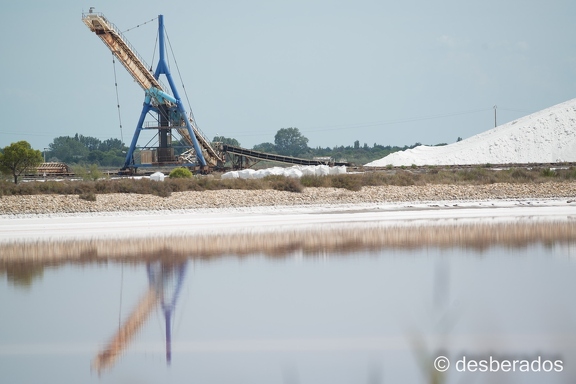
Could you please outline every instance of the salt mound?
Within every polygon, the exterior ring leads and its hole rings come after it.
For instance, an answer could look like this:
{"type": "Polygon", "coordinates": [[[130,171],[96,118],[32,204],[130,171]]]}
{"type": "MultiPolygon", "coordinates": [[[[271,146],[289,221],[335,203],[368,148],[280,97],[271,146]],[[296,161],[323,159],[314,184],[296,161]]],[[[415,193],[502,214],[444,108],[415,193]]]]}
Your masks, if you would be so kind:
{"type": "Polygon", "coordinates": [[[237,171],[233,171],[225,173],[220,177],[223,179],[230,179],[234,178],[249,179],[257,179],[272,175],[279,175],[296,178],[300,178],[304,175],[312,175],[321,176],[347,173],[346,172],[346,167],[342,166],[330,167],[326,165],[310,166],[301,166],[298,165],[287,168],[276,167],[258,170],[248,169],[237,171]]]}
{"type": "Polygon", "coordinates": [[[540,111],[455,143],[440,147],[420,146],[407,150],[393,153],[379,160],[367,164],[364,166],[384,166],[391,165],[395,166],[426,165],[454,165],[477,164],[539,163],[576,162],[576,98],[540,111]]]}

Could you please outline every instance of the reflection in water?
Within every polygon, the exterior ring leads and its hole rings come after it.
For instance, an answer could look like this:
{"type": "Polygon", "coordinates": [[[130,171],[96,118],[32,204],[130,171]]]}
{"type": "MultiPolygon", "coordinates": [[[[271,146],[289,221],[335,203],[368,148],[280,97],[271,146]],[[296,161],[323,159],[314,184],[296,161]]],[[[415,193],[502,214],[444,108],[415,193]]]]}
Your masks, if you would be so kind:
{"type": "Polygon", "coordinates": [[[160,304],[165,320],[165,326],[166,360],[169,365],[171,361],[171,319],[183,282],[187,265],[186,261],[179,263],[158,262],[147,262],[148,289],[133,310],[107,345],[93,360],[92,367],[100,374],[106,369],[111,368],[121,354],[128,346],[135,335],[144,324],[153,310],[160,304]]]}
{"type": "MultiPolygon", "coordinates": [[[[43,275],[44,271],[44,266],[41,264],[17,263],[8,264],[5,271],[8,281],[17,287],[26,289],[30,289],[34,280],[41,279],[43,275]]],[[[3,271],[0,267],[0,273],[3,271]]]]}
{"type": "MultiPolygon", "coordinates": [[[[573,326],[576,314],[572,293],[576,288],[574,276],[576,224],[563,225],[469,226],[376,230],[363,233],[285,234],[279,237],[232,236],[212,245],[212,253],[200,253],[214,237],[178,248],[169,239],[150,239],[141,244],[99,241],[48,245],[44,260],[9,262],[0,248],[0,283],[19,288],[23,285],[31,289],[0,289],[0,302],[5,309],[0,317],[0,382],[43,382],[44,359],[62,371],[72,366],[67,382],[118,383],[130,376],[133,382],[166,382],[166,370],[174,382],[235,382],[296,384],[305,382],[360,383],[416,382],[443,384],[467,382],[548,383],[573,382],[576,338],[573,326]],[[535,374],[459,372],[454,369],[457,359],[493,357],[501,359],[561,359],[566,363],[564,372],[535,374]],[[128,294],[133,310],[117,325],[117,288],[103,282],[120,272],[120,264],[134,266],[128,286],[135,290],[128,294]],[[161,311],[163,336],[147,335],[144,326],[155,309],[161,311]],[[453,367],[445,374],[434,369],[432,362],[441,354],[453,360],[453,367]],[[176,341],[172,344],[172,327],[176,304],[178,317],[184,319],[176,341]],[[196,260],[201,273],[184,283],[188,263],[196,260]],[[86,348],[63,358],[61,347],[76,348],[76,343],[85,343],[86,348]],[[193,284],[194,295],[182,298],[183,284],[193,284]],[[123,355],[122,364],[114,365],[129,345],[132,353],[123,355]],[[95,306],[91,296],[101,299],[94,317],[95,306]],[[89,375],[88,362],[92,359],[92,370],[100,375],[89,375]],[[109,341],[94,358],[102,341],[109,341]],[[167,369],[173,349],[175,362],[167,369]]],[[[20,261],[30,255],[21,248],[20,261]]],[[[40,245],[32,245],[32,253],[41,251],[40,245]]]]}
{"type": "Polygon", "coordinates": [[[24,261],[28,263],[87,262],[101,262],[107,260],[143,261],[158,260],[182,260],[192,258],[207,259],[230,254],[242,255],[265,254],[274,257],[281,257],[296,251],[311,255],[328,252],[354,252],[387,249],[417,249],[427,247],[449,248],[458,247],[469,249],[485,250],[492,246],[498,245],[515,248],[537,243],[549,244],[560,243],[572,243],[576,236],[576,220],[554,222],[522,221],[514,223],[483,222],[473,223],[461,223],[456,219],[440,225],[421,224],[409,221],[403,226],[381,226],[376,223],[357,223],[349,228],[290,230],[279,232],[254,232],[190,236],[171,236],[121,240],[104,238],[87,240],[46,242],[0,243],[0,273],[4,266],[24,261]]]}

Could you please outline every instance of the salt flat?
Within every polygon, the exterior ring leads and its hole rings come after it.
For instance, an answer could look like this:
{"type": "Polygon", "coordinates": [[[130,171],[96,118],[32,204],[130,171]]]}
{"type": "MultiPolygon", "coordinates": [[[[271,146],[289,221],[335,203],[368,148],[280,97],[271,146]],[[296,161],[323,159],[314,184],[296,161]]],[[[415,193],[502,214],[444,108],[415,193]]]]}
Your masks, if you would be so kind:
{"type": "Polygon", "coordinates": [[[279,233],[290,230],[304,231],[311,230],[393,226],[452,225],[476,223],[553,222],[570,222],[576,220],[576,204],[563,199],[529,199],[521,200],[448,201],[405,203],[321,205],[194,209],[190,210],[90,213],[35,215],[0,215],[0,243],[100,239],[141,239],[159,236],[187,236],[253,233],[279,233]]]}

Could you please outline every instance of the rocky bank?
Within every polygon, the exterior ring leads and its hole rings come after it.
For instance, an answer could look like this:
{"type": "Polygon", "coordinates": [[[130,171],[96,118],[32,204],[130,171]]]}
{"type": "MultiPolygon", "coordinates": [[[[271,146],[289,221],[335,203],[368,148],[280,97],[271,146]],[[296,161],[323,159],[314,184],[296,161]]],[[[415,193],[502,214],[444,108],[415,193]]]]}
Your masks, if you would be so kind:
{"type": "Polygon", "coordinates": [[[500,199],[532,199],[565,198],[569,201],[576,200],[576,182],[552,182],[546,183],[511,184],[501,183],[482,185],[443,185],[363,187],[361,191],[354,192],[343,189],[327,188],[306,188],[302,193],[298,193],[270,190],[229,190],[177,192],[168,197],[160,197],[152,195],[126,194],[99,194],[95,202],[80,199],[78,195],[48,195],[6,196],[0,197],[0,215],[72,213],[90,212],[141,211],[174,210],[208,208],[230,208],[264,206],[281,206],[327,204],[346,204],[439,201],[466,201],[500,199]]]}

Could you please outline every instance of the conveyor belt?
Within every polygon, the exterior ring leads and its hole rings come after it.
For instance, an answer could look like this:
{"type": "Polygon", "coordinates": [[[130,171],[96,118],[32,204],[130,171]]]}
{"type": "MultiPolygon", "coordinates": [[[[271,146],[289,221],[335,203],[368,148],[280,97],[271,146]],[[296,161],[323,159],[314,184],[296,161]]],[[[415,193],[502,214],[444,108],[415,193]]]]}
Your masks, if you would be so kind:
{"type": "Polygon", "coordinates": [[[230,153],[256,159],[266,160],[284,163],[294,164],[301,165],[335,165],[337,166],[348,165],[348,163],[341,162],[331,163],[328,161],[298,158],[294,157],[280,155],[267,153],[256,151],[234,146],[223,144],[222,148],[223,152],[230,153]]]}

